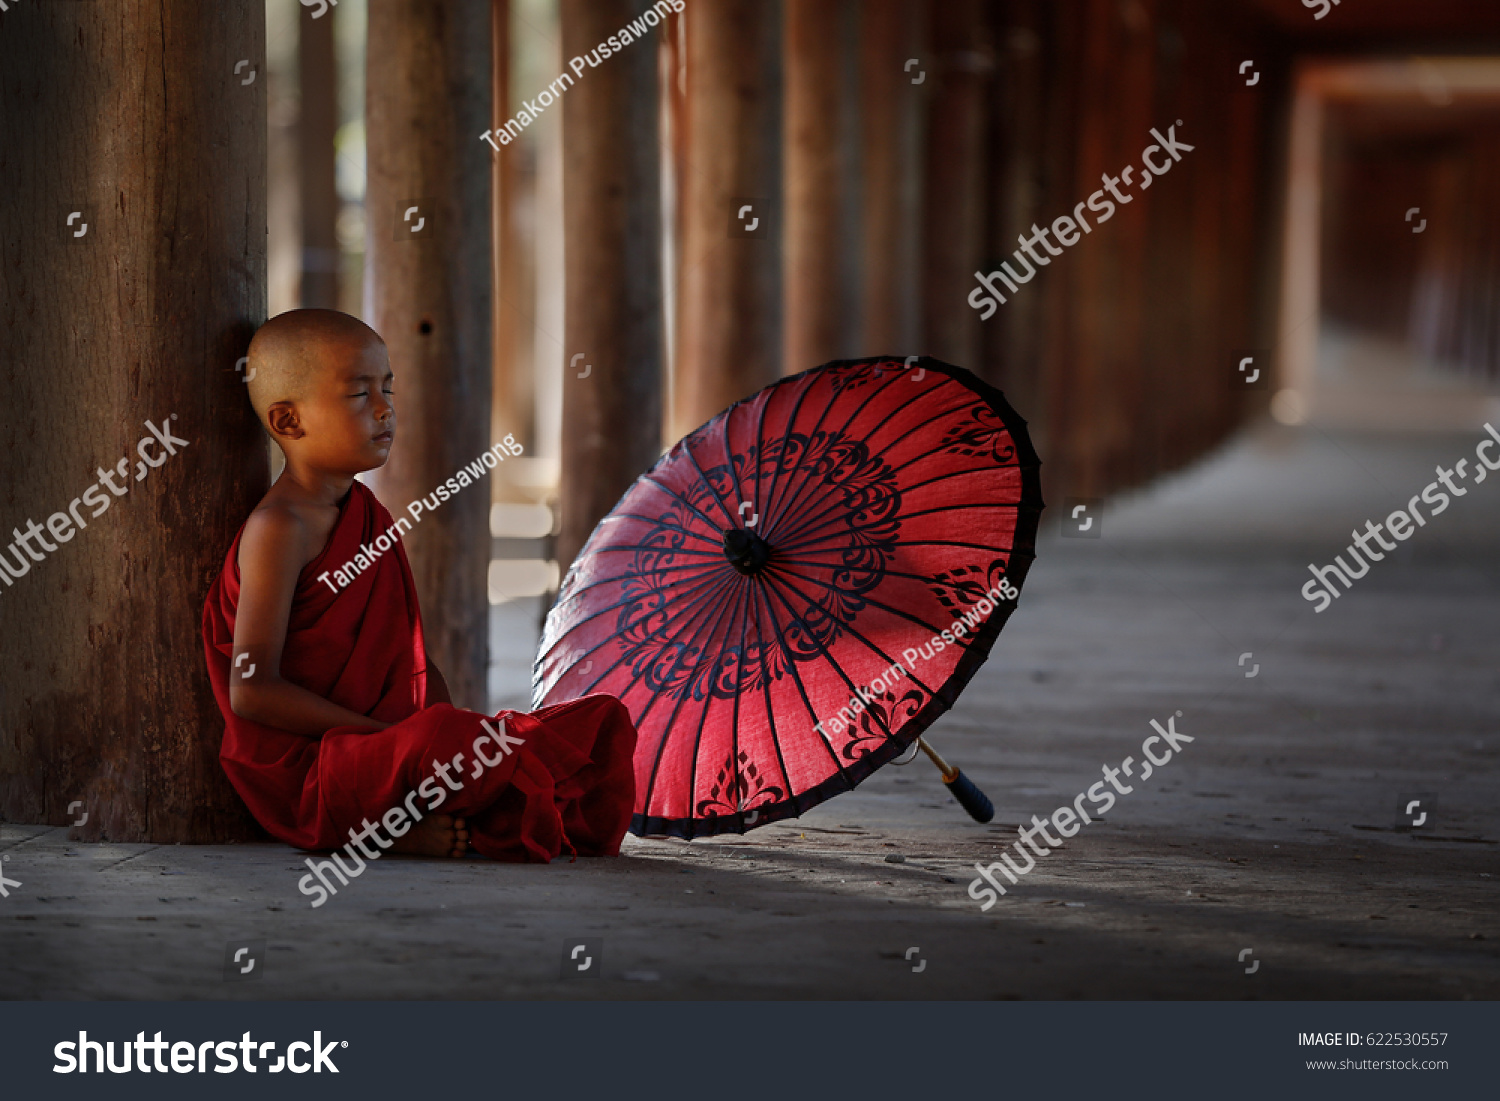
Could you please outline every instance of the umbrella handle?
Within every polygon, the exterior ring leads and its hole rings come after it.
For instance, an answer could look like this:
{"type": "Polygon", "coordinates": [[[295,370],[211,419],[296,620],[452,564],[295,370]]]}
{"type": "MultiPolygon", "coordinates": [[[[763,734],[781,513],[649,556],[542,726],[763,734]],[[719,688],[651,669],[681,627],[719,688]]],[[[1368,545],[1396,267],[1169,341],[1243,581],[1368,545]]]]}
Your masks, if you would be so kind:
{"type": "Polygon", "coordinates": [[[944,782],[960,805],[978,822],[987,823],[992,820],[994,813],[993,805],[984,793],[960,770],[950,765],[923,739],[919,737],[917,743],[942,772],[944,782]]]}
{"type": "Polygon", "coordinates": [[[974,819],[981,823],[988,823],[994,817],[994,808],[987,796],[966,776],[960,770],[956,770],[953,779],[944,778],[955,798],[974,819]]]}

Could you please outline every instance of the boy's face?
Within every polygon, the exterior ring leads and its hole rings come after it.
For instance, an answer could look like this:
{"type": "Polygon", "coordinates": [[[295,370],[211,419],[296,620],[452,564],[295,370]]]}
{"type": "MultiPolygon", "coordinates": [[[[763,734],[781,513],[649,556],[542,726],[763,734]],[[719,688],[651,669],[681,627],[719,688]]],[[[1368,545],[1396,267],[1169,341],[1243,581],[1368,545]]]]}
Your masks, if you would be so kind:
{"type": "Polygon", "coordinates": [[[384,344],[373,340],[360,344],[345,344],[327,363],[310,386],[306,395],[295,403],[302,435],[291,445],[314,467],[351,474],[384,466],[393,442],[396,420],[392,397],[393,376],[384,344]]]}

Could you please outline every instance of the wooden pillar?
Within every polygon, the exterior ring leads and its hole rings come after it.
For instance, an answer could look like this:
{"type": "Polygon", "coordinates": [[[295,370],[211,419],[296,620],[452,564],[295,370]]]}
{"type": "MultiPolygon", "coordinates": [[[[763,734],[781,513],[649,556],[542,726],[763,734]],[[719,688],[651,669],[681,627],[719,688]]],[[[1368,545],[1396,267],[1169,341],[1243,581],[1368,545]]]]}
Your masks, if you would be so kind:
{"type": "MultiPolygon", "coordinates": [[[[488,448],[491,395],[491,147],[479,136],[491,126],[491,8],[487,0],[434,4],[418,0],[384,0],[370,5],[367,47],[367,250],[365,318],[386,341],[396,378],[397,438],[387,464],[370,480],[381,500],[394,513],[427,494],[488,448]]],[[[488,485],[467,488],[426,516],[405,538],[422,608],[427,645],[460,706],[484,707],[487,658],[488,485]]]]}
{"type": "Polygon", "coordinates": [[[237,529],[268,486],[267,448],[234,365],[266,310],[266,208],[265,15],[256,0],[143,0],[135,4],[11,4],[0,33],[0,300],[0,380],[8,404],[0,429],[0,530],[7,545],[18,527],[41,558],[0,546],[6,564],[20,553],[27,569],[0,586],[0,820],[77,826],[74,837],[125,841],[202,842],[251,836],[249,820],[217,762],[223,720],[209,688],[199,627],[205,596],[237,529]],[[155,438],[147,421],[176,440],[171,454],[155,438]],[[121,494],[99,485],[102,467],[121,494]],[[101,492],[110,507],[93,515],[101,492]]]}
{"type": "Polygon", "coordinates": [[[1119,205],[1112,220],[1064,272],[1056,291],[1072,303],[1058,310],[1070,335],[1057,344],[1073,344],[1064,357],[1055,355],[1049,406],[1053,411],[1062,495],[1095,497],[1138,480],[1144,456],[1138,431],[1143,401],[1147,261],[1154,208],[1169,177],[1153,190],[1124,186],[1123,166],[1135,165],[1134,180],[1139,181],[1142,138],[1157,121],[1152,110],[1157,43],[1153,32],[1154,0],[1124,5],[1088,0],[1076,65],[1079,110],[1072,195],[1085,186],[1098,190],[1106,175],[1121,178],[1121,189],[1131,202],[1119,205]]]}
{"type": "MultiPolygon", "coordinates": [[[[524,145],[514,140],[492,155],[492,209],[494,249],[493,372],[491,434],[498,439],[511,432],[531,453],[535,447],[535,391],[530,350],[532,331],[530,241],[521,224],[521,193],[527,178],[519,162],[524,145]]],[[[493,120],[502,122],[515,114],[510,105],[510,0],[491,0],[493,55],[493,120]]],[[[521,500],[509,477],[497,477],[491,488],[492,502],[521,500]]]]}
{"type": "Polygon", "coordinates": [[[842,210],[849,184],[841,170],[842,56],[845,49],[841,0],[785,0],[784,243],[784,373],[796,373],[840,356],[844,323],[851,305],[843,280],[842,210]]]}
{"type": "MultiPolygon", "coordinates": [[[[1029,236],[1032,224],[1049,224],[1060,213],[1066,213],[1073,201],[1058,197],[1068,188],[1047,189],[1049,180],[1071,180],[1070,148],[1076,119],[1074,98],[1056,55],[1075,51],[1061,29],[1077,23],[1077,0],[1059,10],[1048,0],[1020,0],[992,11],[992,36],[999,58],[991,99],[992,113],[988,232],[982,270],[993,271],[1001,260],[1010,260],[1021,236],[1029,236]]],[[[1028,423],[1031,438],[1044,459],[1044,478],[1051,474],[1046,377],[1048,366],[1048,320],[1051,316],[1050,273],[1010,296],[982,326],[981,375],[1003,391],[1028,423]]],[[[978,285],[971,275],[970,288],[978,285]]]]}
{"type": "MultiPolygon", "coordinates": [[[[1152,467],[1141,472],[1142,481],[1180,466],[1218,444],[1245,416],[1263,414],[1273,389],[1236,391],[1225,377],[1235,369],[1235,350],[1272,347],[1270,329],[1259,331],[1263,308],[1256,275],[1272,268],[1261,248],[1275,240],[1262,185],[1277,154],[1264,139],[1263,117],[1286,85],[1285,62],[1270,35],[1243,24],[1243,12],[1170,0],[1157,8],[1152,35],[1158,44],[1152,108],[1157,128],[1164,132],[1182,118],[1179,137],[1195,147],[1163,177],[1150,231],[1153,255],[1143,283],[1153,291],[1144,301],[1150,315],[1142,354],[1148,393],[1139,423],[1151,432],[1152,467]],[[1245,87],[1237,67],[1244,58],[1256,58],[1267,96],[1245,87]],[[1237,79],[1223,79],[1228,69],[1237,79]]],[[[1270,362],[1260,367],[1269,376],[1270,362]]]]}
{"type": "Polygon", "coordinates": [[[927,78],[935,83],[929,104],[922,281],[925,351],[942,359],[971,368],[978,362],[980,351],[979,314],[967,301],[983,256],[985,153],[984,146],[987,90],[994,63],[980,0],[943,0],[932,5],[932,52],[935,70],[927,78]]]}
{"type": "Polygon", "coordinates": [[[679,267],[674,435],[686,434],[730,404],[775,380],[782,372],[780,268],[780,3],[776,0],[696,0],[686,9],[686,90],[682,103],[686,155],[680,186],[682,236],[679,267]]]}
{"type": "MultiPolygon", "coordinates": [[[[557,560],[564,572],[599,521],[660,454],[663,342],[657,76],[657,36],[632,43],[594,68],[585,68],[564,96],[565,356],[557,560]]],[[[560,11],[564,58],[585,57],[601,42],[650,8],[649,0],[562,0],[560,11]]]]}
{"type": "Polygon", "coordinates": [[[315,8],[300,7],[298,54],[300,105],[298,122],[299,182],[302,250],[300,302],[303,307],[337,309],[339,305],[339,250],[336,229],[340,203],[336,187],[336,135],[339,123],[338,71],[333,32],[338,9],[328,6],[320,17],[314,18],[315,8]]]}
{"type": "Polygon", "coordinates": [[[931,59],[925,48],[923,5],[917,0],[863,0],[860,6],[859,118],[861,158],[861,281],[859,291],[859,331],[857,356],[911,354],[924,350],[919,346],[918,275],[921,182],[920,122],[930,83],[931,59]]]}

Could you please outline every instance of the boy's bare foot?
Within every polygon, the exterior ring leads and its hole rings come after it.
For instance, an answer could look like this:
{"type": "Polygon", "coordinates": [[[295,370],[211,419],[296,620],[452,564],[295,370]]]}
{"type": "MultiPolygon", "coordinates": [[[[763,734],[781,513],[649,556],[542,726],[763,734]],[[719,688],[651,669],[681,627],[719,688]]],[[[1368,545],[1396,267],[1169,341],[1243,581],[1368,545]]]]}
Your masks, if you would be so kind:
{"type": "Polygon", "coordinates": [[[467,850],[469,835],[464,818],[438,814],[426,817],[413,825],[409,831],[399,838],[393,838],[392,853],[405,855],[439,857],[462,857],[467,850]]]}

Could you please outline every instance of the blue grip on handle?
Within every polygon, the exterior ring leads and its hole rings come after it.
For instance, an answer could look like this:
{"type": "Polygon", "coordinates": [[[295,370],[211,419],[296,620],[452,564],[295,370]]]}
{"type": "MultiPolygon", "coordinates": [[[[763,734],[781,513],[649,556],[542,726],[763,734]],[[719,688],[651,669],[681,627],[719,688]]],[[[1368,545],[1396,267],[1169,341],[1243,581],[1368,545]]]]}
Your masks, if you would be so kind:
{"type": "Polygon", "coordinates": [[[961,770],[956,770],[955,775],[951,781],[946,781],[954,797],[967,812],[979,823],[988,823],[994,817],[994,809],[991,802],[961,770]]]}

